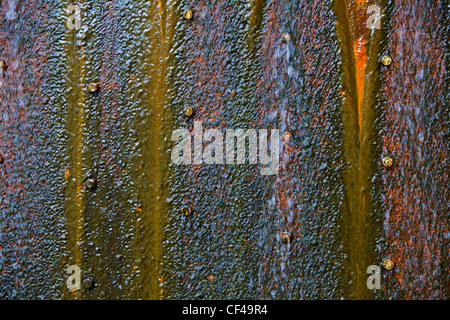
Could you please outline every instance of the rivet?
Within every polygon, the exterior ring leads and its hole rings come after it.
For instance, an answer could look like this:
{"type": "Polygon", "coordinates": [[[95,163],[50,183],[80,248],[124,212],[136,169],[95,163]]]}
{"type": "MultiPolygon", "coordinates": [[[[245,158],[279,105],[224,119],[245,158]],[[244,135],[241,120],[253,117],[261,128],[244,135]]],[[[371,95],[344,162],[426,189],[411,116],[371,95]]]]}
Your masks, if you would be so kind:
{"type": "Polygon", "coordinates": [[[386,55],[384,57],[383,55],[381,62],[382,60],[383,65],[388,66],[392,63],[392,58],[390,56],[386,55]]]}
{"type": "Polygon", "coordinates": [[[292,39],[291,38],[290,34],[284,33],[281,35],[281,37],[284,41],[288,42],[292,39]]]}
{"type": "Polygon", "coordinates": [[[281,239],[283,243],[287,243],[291,241],[292,236],[291,233],[287,232],[283,232],[280,236],[281,239]]]}
{"type": "Polygon", "coordinates": [[[283,141],[288,142],[292,139],[292,134],[289,132],[284,132],[282,136],[283,141]]]}
{"type": "Polygon", "coordinates": [[[6,66],[6,62],[4,60],[0,60],[0,69],[4,69],[6,66]]]}
{"type": "Polygon", "coordinates": [[[393,269],[394,268],[394,264],[392,260],[390,259],[385,259],[383,262],[383,266],[387,271],[388,269],[388,271],[393,269]]]}
{"type": "Polygon", "coordinates": [[[183,17],[187,20],[188,20],[192,19],[193,15],[193,14],[192,10],[187,10],[183,12],[183,17]]]}
{"type": "Polygon", "coordinates": [[[194,108],[192,107],[187,107],[189,108],[185,109],[184,114],[185,116],[190,117],[192,116],[194,112],[194,108]]]}
{"type": "Polygon", "coordinates": [[[187,216],[186,217],[191,215],[192,214],[192,210],[188,207],[182,207],[181,209],[181,213],[183,216],[187,216]]]}
{"type": "Polygon", "coordinates": [[[93,93],[98,91],[98,84],[96,83],[90,83],[88,86],[88,90],[93,93]]]}
{"type": "Polygon", "coordinates": [[[382,162],[385,167],[391,167],[393,164],[393,159],[389,157],[384,157],[386,158],[383,158],[382,162]]]}
{"type": "Polygon", "coordinates": [[[89,190],[93,190],[96,186],[96,180],[92,178],[90,178],[86,180],[86,186],[88,189],[89,190]]]}
{"type": "Polygon", "coordinates": [[[82,284],[83,288],[87,290],[91,290],[95,287],[95,283],[93,277],[87,277],[82,280],[82,284]]]}

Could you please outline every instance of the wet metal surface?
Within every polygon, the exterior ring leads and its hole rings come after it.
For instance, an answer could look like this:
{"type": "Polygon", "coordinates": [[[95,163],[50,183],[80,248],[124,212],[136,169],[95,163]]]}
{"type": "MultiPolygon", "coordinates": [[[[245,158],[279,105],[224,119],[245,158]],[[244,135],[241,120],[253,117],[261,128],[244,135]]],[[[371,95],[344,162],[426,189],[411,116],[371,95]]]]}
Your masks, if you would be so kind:
{"type": "Polygon", "coordinates": [[[449,276],[450,236],[449,211],[450,207],[449,144],[449,116],[450,112],[448,63],[449,53],[448,43],[449,25],[448,7],[445,1],[428,1],[419,4],[407,1],[398,3],[390,8],[390,28],[385,50],[392,56],[393,62],[389,69],[383,69],[380,107],[382,114],[379,125],[380,149],[382,153],[395,154],[395,166],[389,170],[378,172],[384,191],[381,196],[380,211],[383,215],[383,236],[380,240],[380,254],[395,261],[394,273],[383,279],[387,290],[380,292],[380,297],[396,299],[426,299],[449,298],[449,276]]]}
{"type": "MultiPolygon", "coordinates": [[[[448,299],[450,286],[449,147],[448,7],[444,0],[378,0],[238,1],[176,0],[134,1],[4,0],[0,4],[0,114],[0,298],[15,299],[448,299]],[[180,164],[171,163],[172,133],[175,129],[199,130],[200,120],[203,132],[212,128],[224,133],[229,129],[279,129],[280,163],[276,175],[261,175],[262,164],[180,164]],[[368,266],[381,266],[381,289],[373,291],[366,288],[368,266]],[[67,267],[74,265],[80,268],[81,289],[67,289],[67,267]],[[66,11],[74,3],[80,7],[80,29],[66,21],[75,11],[66,11]],[[380,29],[368,29],[368,20],[376,10],[377,5],[382,13],[380,29]],[[386,166],[385,158],[392,158],[393,166],[386,166]]],[[[201,145],[192,138],[193,147],[208,147],[205,136],[201,145]]]]}

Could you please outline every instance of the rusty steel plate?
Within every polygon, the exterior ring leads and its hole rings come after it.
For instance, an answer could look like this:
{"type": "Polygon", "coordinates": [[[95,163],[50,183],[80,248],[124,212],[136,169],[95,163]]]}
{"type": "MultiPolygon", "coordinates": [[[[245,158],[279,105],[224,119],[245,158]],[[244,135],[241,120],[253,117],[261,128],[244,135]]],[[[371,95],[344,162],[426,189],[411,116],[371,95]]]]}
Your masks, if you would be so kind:
{"type": "Polygon", "coordinates": [[[230,0],[130,1],[4,0],[0,4],[0,298],[5,299],[344,299],[449,299],[450,282],[449,69],[449,7],[445,0],[297,0],[230,0]]]}

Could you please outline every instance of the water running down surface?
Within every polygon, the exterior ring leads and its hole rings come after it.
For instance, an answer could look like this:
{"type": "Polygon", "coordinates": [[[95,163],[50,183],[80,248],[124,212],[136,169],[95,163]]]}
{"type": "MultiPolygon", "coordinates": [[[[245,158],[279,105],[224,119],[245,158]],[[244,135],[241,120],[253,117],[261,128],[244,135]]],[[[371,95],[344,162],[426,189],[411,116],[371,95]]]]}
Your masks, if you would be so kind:
{"type": "Polygon", "coordinates": [[[0,165],[0,298],[99,299],[443,299],[449,297],[449,146],[448,9],[444,1],[319,1],[191,1],[80,1],[82,30],[70,30],[66,27],[68,0],[9,1],[0,3],[0,59],[7,63],[0,76],[0,154],[4,160],[0,165]],[[259,165],[176,165],[170,162],[171,133],[180,127],[193,131],[194,121],[202,121],[204,128],[280,129],[280,165],[278,175],[261,176],[259,165]],[[382,289],[373,292],[366,287],[368,265],[380,265],[385,257],[394,260],[395,269],[382,272],[382,289]],[[79,265],[83,278],[90,276],[95,280],[95,290],[67,290],[67,266],[79,265]],[[367,29],[368,5],[379,5],[383,16],[380,30],[367,29]],[[385,156],[393,157],[394,165],[386,169],[380,161],[385,156]],[[394,59],[390,66],[383,66],[380,61],[386,53],[394,59]],[[279,235],[290,231],[293,240],[284,244],[279,235]],[[99,92],[88,92],[88,84],[99,83],[99,92]],[[180,213],[182,206],[193,209],[189,218],[180,213]],[[189,21],[182,17],[186,8],[195,13],[189,21]],[[182,113],[190,106],[196,110],[191,118],[182,113]],[[85,186],[88,178],[96,179],[92,191],[85,186]],[[293,139],[284,142],[281,133],[290,132],[293,139]]]}

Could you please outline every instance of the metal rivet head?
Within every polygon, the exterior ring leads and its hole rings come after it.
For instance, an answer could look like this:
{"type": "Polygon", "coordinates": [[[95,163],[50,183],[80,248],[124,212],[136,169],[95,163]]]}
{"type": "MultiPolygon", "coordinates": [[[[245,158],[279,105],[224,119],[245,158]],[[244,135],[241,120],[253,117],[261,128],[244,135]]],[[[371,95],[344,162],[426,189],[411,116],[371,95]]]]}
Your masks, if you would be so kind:
{"type": "Polygon", "coordinates": [[[391,167],[393,164],[393,159],[389,157],[384,157],[386,158],[383,158],[382,162],[385,167],[391,167]]]}
{"type": "Polygon", "coordinates": [[[390,56],[386,55],[384,57],[383,55],[381,62],[382,60],[383,65],[388,66],[392,63],[392,58],[390,56]]]}
{"type": "Polygon", "coordinates": [[[187,10],[183,12],[183,17],[187,20],[189,20],[193,18],[193,14],[192,10],[187,10]]]}
{"type": "Polygon", "coordinates": [[[394,268],[394,264],[392,260],[390,259],[385,259],[383,262],[383,266],[387,271],[388,269],[388,271],[393,269],[394,268]]]}
{"type": "Polygon", "coordinates": [[[92,178],[90,178],[86,180],[86,186],[88,190],[93,190],[96,186],[96,180],[92,178]]]}
{"type": "Polygon", "coordinates": [[[181,213],[183,216],[187,216],[186,217],[191,215],[192,214],[192,210],[188,207],[182,207],[181,209],[181,213]]]}
{"type": "Polygon", "coordinates": [[[90,83],[88,86],[89,93],[90,92],[97,92],[98,90],[98,84],[96,83],[90,83]]]}
{"type": "Polygon", "coordinates": [[[87,277],[82,280],[82,284],[83,288],[87,290],[90,290],[94,289],[95,285],[95,283],[93,277],[87,277]]]}
{"type": "Polygon", "coordinates": [[[4,60],[0,60],[0,69],[4,69],[6,66],[6,62],[4,60]]]}
{"type": "Polygon", "coordinates": [[[292,39],[291,38],[290,34],[284,33],[281,35],[282,40],[284,40],[284,41],[288,42],[292,39]]]}
{"type": "Polygon", "coordinates": [[[280,236],[281,239],[283,243],[287,243],[291,241],[292,237],[291,233],[287,232],[283,232],[280,236]]]}
{"type": "Polygon", "coordinates": [[[284,132],[282,136],[283,141],[288,142],[292,139],[292,134],[289,132],[284,132]]]}
{"type": "Polygon", "coordinates": [[[188,117],[191,117],[192,116],[194,112],[194,108],[193,107],[189,107],[184,110],[184,115],[188,117]]]}

